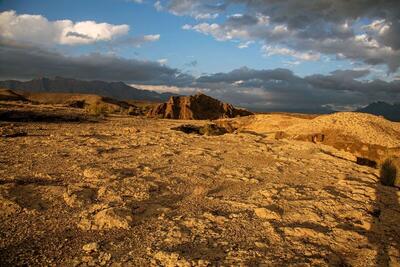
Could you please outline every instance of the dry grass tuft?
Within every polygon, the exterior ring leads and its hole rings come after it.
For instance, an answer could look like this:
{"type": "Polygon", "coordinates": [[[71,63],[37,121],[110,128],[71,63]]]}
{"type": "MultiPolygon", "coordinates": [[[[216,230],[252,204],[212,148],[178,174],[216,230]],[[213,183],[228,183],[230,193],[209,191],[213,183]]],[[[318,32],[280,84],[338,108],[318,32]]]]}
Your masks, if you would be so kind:
{"type": "Polygon", "coordinates": [[[380,179],[382,184],[388,186],[395,186],[399,184],[400,182],[400,170],[398,162],[399,162],[399,159],[391,158],[387,158],[383,163],[381,166],[380,173],[380,179]]]}
{"type": "Polygon", "coordinates": [[[106,105],[102,103],[96,102],[92,104],[87,108],[87,110],[90,115],[99,116],[103,116],[107,114],[109,110],[108,109],[106,105]]]}

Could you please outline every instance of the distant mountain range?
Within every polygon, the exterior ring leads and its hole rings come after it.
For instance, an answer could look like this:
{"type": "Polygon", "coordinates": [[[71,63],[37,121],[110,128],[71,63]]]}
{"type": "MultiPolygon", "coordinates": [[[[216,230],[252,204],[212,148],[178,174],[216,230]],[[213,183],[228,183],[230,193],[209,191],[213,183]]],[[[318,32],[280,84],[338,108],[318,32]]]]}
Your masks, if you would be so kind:
{"type": "Polygon", "coordinates": [[[16,91],[38,92],[63,93],[67,93],[94,94],[102,96],[109,97],[119,100],[141,100],[159,102],[164,102],[168,100],[170,96],[177,96],[176,94],[170,93],[160,93],[153,91],[138,89],[130,86],[122,82],[87,81],[58,77],[53,78],[55,79],[43,78],[35,79],[23,82],[22,81],[12,80],[0,81],[0,88],[10,89],[16,91]]]}
{"type": "Polygon", "coordinates": [[[377,102],[372,103],[365,107],[357,110],[357,112],[367,113],[382,116],[389,120],[394,121],[400,121],[400,103],[390,104],[385,102],[379,101],[377,102]]]}

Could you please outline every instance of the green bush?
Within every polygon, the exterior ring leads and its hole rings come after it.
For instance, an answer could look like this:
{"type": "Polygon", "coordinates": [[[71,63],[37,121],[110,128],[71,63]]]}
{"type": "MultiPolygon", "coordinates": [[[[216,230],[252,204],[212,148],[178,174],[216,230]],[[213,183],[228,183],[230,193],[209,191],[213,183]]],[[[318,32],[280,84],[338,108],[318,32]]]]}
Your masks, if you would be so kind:
{"type": "Polygon", "coordinates": [[[399,185],[400,181],[400,173],[399,165],[398,163],[399,159],[389,158],[387,158],[383,163],[381,166],[380,173],[380,180],[383,185],[390,186],[394,186],[399,185]]]}

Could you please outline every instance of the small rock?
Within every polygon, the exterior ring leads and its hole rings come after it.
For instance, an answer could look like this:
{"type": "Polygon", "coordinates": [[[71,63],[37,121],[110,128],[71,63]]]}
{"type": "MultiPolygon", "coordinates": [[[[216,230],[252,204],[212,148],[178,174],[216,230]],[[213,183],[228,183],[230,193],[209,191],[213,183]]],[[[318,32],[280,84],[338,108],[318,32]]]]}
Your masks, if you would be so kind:
{"type": "Polygon", "coordinates": [[[73,207],[82,207],[88,204],[91,204],[96,198],[96,191],[95,189],[76,186],[68,186],[67,190],[63,195],[64,200],[68,206],[73,207]]]}
{"type": "Polygon", "coordinates": [[[82,262],[87,263],[88,266],[95,266],[95,262],[93,258],[94,257],[88,256],[83,256],[81,259],[82,262]]]}
{"type": "Polygon", "coordinates": [[[97,213],[94,217],[95,224],[98,225],[99,229],[107,229],[116,228],[129,229],[130,225],[132,221],[132,215],[130,210],[126,208],[109,208],[101,211],[97,213]]]}
{"type": "Polygon", "coordinates": [[[84,245],[83,245],[82,249],[86,252],[89,253],[97,251],[99,247],[98,243],[94,242],[90,242],[92,243],[88,243],[84,245]]]}
{"type": "Polygon", "coordinates": [[[85,178],[94,179],[100,178],[103,174],[103,172],[102,171],[95,168],[88,168],[83,171],[83,175],[85,178]]]}
{"type": "Polygon", "coordinates": [[[100,265],[102,266],[106,265],[109,260],[110,262],[110,260],[112,256],[110,253],[105,252],[101,252],[98,259],[100,265]]]}
{"type": "Polygon", "coordinates": [[[279,219],[280,217],[276,212],[269,210],[265,208],[255,208],[254,211],[256,216],[263,219],[279,219]]]}

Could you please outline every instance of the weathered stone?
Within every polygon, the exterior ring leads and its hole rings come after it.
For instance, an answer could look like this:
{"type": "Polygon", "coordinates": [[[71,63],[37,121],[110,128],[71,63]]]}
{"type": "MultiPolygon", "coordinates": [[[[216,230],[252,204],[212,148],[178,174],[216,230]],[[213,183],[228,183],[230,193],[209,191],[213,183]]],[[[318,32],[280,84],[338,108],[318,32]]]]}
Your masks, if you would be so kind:
{"type": "Polygon", "coordinates": [[[98,250],[99,246],[98,243],[94,242],[90,242],[92,243],[88,243],[84,245],[83,244],[82,250],[83,250],[88,253],[94,252],[98,250]]]}
{"type": "Polygon", "coordinates": [[[197,120],[202,120],[226,118],[231,118],[239,116],[245,116],[252,115],[252,113],[243,109],[238,109],[227,103],[224,103],[201,93],[193,96],[177,96],[171,97],[167,103],[160,104],[149,111],[147,115],[150,117],[156,117],[172,119],[197,120]]]}

